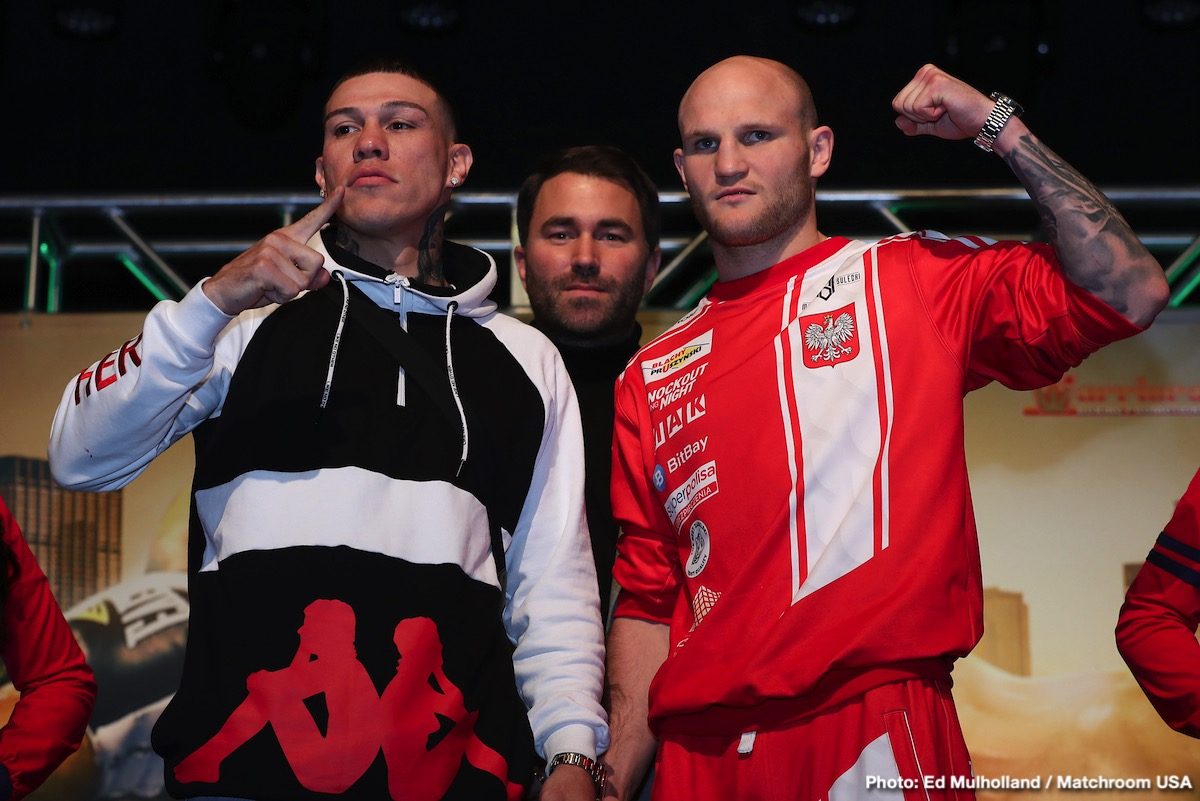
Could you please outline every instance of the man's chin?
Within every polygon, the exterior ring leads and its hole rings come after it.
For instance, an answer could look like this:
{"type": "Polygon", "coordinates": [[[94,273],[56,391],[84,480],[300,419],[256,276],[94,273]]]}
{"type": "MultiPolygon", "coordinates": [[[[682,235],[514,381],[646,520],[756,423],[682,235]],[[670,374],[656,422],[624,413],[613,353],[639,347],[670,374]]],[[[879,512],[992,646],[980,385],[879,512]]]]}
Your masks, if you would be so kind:
{"type": "Polygon", "coordinates": [[[718,244],[728,247],[738,247],[755,244],[764,240],[760,218],[725,210],[723,213],[711,214],[707,210],[701,216],[702,227],[708,232],[711,239],[718,244]]]}
{"type": "Polygon", "coordinates": [[[743,226],[730,226],[714,225],[708,229],[711,240],[717,244],[728,248],[753,246],[767,241],[772,237],[755,225],[743,226]]]}
{"type": "Polygon", "coordinates": [[[753,213],[748,209],[718,209],[716,214],[709,208],[697,209],[699,221],[714,243],[727,248],[746,247],[763,244],[786,234],[790,230],[801,224],[811,211],[811,201],[798,194],[782,198],[779,202],[766,204],[753,213]]]}
{"type": "Polygon", "coordinates": [[[584,338],[604,334],[610,323],[611,314],[605,301],[599,298],[585,298],[571,299],[557,305],[553,314],[540,316],[535,313],[535,317],[573,338],[584,338]]]}
{"type": "Polygon", "coordinates": [[[601,327],[608,314],[609,305],[603,297],[577,297],[566,300],[565,307],[560,315],[561,320],[571,320],[573,328],[579,329],[601,327]]]}
{"type": "Polygon", "coordinates": [[[340,221],[353,230],[368,236],[384,235],[397,229],[409,227],[416,223],[423,224],[428,215],[423,216],[407,203],[400,203],[393,199],[364,197],[345,201],[337,214],[340,221]]]}

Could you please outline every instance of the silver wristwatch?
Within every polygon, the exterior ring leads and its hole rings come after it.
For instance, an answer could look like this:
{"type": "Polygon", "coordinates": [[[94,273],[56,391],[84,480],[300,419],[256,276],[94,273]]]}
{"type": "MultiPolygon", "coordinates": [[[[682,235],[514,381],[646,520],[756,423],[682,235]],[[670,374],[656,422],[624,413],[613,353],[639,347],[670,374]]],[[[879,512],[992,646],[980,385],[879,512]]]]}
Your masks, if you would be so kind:
{"type": "Polygon", "coordinates": [[[547,766],[546,775],[549,776],[559,765],[574,765],[586,771],[595,785],[597,801],[603,799],[605,787],[606,775],[604,766],[597,760],[575,752],[560,752],[553,757],[547,766]]]}
{"type": "Polygon", "coordinates": [[[995,141],[1010,118],[1014,116],[1020,116],[1024,110],[1015,100],[998,92],[992,92],[990,97],[995,101],[995,105],[985,120],[980,130],[974,140],[974,144],[986,152],[992,152],[995,141]]]}

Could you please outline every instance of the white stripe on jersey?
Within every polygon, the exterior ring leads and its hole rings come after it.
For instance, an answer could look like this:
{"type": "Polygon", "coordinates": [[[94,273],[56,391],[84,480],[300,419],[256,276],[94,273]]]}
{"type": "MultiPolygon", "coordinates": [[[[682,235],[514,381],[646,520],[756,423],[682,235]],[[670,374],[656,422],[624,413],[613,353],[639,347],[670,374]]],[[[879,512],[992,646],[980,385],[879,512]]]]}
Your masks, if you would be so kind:
{"type": "MultiPolygon", "coordinates": [[[[792,312],[796,277],[788,281],[781,313],[780,334],[775,337],[777,380],[790,479],[788,499],[789,531],[792,584],[792,597],[796,599],[801,583],[800,552],[800,539],[801,533],[798,529],[798,495],[797,491],[798,471],[793,427],[798,425],[797,412],[793,398],[788,395],[785,371],[784,337],[795,343],[798,330],[796,315],[792,312]]],[[[794,343],[791,350],[791,362],[795,359],[794,343]]]]}
{"type": "Polygon", "coordinates": [[[862,801],[867,798],[876,801],[903,801],[905,794],[899,787],[901,776],[888,734],[885,732],[865,747],[854,764],[839,777],[830,788],[827,795],[828,801],[862,801]],[[868,777],[873,777],[874,783],[868,783],[868,777]]]}
{"type": "Polygon", "coordinates": [[[863,244],[854,252],[840,251],[836,257],[805,272],[799,296],[808,301],[807,316],[852,305],[859,350],[857,357],[831,366],[809,367],[804,364],[803,332],[797,315],[789,322],[788,335],[793,354],[790,365],[793,393],[788,404],[796,409],[801,451],[806,577],[792,598],[792,604],[865,563],[875,552],[874,482],[884,444],[881,403],[877,360],[881,358],[872,341],[868,307],[867,276],[861,256],[867,246],[863,244]],[[817,295],[833,280],[835,292],[822,302],[817,295]]]}
{"type": "Polygon", "coordinates": [[[878,244],[869,251],[866,257],[869,261],[876,323],[875,330],[878,335],[880,349],[879,360],[883,382],[884,406],[884,425],[882,453],[879,466],[881,491],[880,496],[880,536],[881,548],[888,548],[890,541],[890,476],[889,461],[891,434],[894,418],[894,405],[889,344],[884,317],[879,280],[878,257],[878,244]]]}

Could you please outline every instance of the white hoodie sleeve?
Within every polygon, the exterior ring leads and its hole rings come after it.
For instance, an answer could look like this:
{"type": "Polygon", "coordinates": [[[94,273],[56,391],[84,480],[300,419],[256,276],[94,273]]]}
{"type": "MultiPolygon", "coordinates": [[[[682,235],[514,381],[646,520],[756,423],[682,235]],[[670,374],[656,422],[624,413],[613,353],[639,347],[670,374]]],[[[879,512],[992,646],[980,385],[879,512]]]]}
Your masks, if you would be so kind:
{"type": "Polygon", "coordinates": [[[234,319],[220,311],[202,291],[202,281],[179,302],[164,301],[156,305],[147,317],[141,333],[83,371],[67,385],[53,422],[49,447],[50,468],[56,481],[64,487],[88,491],[113,490],[125,486],[143,470],[150,461],[209,417],[219,412],[233,370],[254,328],[270,309],[256,310],[234,319]]]}
{"type": "Polygon", "coordinates": [[[600,702],[603,678],[603,631],[584,505],[584,467],[582,427],[575,392],[557,351],[547,347],[544,383],[539,382],[547,408],[544,432],[528,494],[507,554],[508,579],[505,624],[516,646],[513,658],[518,688],[527,705],[536,748],[547,759],[560,752],[578,752],[593,757],[608,747],[607,719],[600,702]]]}

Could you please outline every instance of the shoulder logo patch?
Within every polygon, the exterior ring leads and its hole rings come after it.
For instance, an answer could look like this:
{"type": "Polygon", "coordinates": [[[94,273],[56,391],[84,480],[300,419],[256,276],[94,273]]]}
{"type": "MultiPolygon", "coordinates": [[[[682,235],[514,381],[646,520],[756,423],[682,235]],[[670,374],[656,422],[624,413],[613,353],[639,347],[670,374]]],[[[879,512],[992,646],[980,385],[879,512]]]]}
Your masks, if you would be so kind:
{"type": "Polygon", "coordinates": [[[801,317],[798,321],[803,337],[804,365],[809,368],[829,367],[854,359],[860,352],[858,330],[853,303],[839,309],[801,317]]]}

